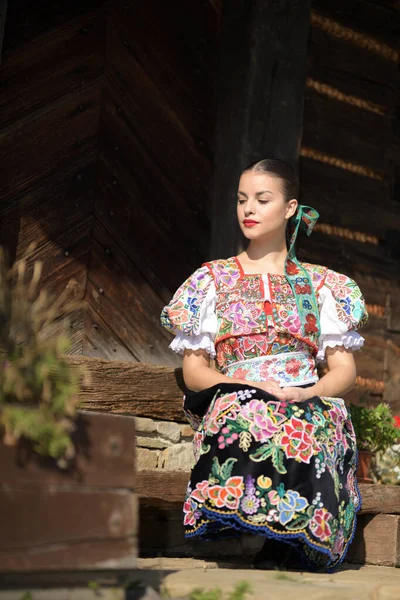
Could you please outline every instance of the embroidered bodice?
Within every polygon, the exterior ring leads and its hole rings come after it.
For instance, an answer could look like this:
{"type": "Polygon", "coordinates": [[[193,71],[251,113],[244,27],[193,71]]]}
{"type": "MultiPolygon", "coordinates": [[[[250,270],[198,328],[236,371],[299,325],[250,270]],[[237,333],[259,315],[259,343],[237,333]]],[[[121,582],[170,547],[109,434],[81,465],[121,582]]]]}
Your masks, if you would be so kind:
{"type": "MultiPolygon", "coordinates": [[[[315,358],[323,359],[326,347],[340,345],[353,349],[361,347],[364,339],[355,332],[367,319],[364,300],[356,283],[345,275],[337,273],[323,266],[302,263],[310,276],[319,309],[320,333],[318,329],[316,315],[310,313],[302,330],[294,293],[285,275],[270,274],[266,275],[244,273],[236,257],[223,260],[217,260],[206,263],[184,282],[161,314],[162,324],[177,335],[171,346],[174,351],[182,352],[186,348],[205,348],[216,360],[217,369],[223,371],[239,362],[270,356],[298,353],[315,364],[315,358]]],[[[297,292],[301,293],[303,282],[299,280],[297,292]]]]}

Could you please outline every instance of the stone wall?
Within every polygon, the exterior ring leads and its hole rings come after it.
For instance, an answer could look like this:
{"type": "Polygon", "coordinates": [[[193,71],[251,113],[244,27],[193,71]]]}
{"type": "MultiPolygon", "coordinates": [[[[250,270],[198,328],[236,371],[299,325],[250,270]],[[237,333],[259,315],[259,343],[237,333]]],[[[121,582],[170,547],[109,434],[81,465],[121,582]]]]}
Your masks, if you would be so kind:
{"type": "Polygon", "coordinates": [[[194,461],[192,446],[193,431],[189,425],[165,421],[159,421],[148,418],[135,417],[136,433],[136,462],[137,470],[158,470],[162,469],[172,471],[184,471],[189,473],[194,461]]]}

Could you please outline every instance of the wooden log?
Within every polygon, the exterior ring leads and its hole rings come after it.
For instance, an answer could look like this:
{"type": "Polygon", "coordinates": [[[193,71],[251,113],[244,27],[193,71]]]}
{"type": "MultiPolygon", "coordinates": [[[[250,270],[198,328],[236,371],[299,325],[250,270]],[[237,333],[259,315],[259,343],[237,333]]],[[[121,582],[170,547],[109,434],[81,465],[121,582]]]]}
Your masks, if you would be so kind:
{"type": "Polygon", "coordinates": [[[65,470],[60,470],[52,459],[35,456],[28,443],[20,443],[15,447],[8,447],[0,444],[0,466],[2,474],[2,482],[0,488],[0,514],[8,517],[1,520],[2,535],[0,541],[0,571],[18,571],[102,568],[106,561],[115,568],[119,564],[134,566],[137,553],[137,537],[138,519],[136,495],[133,490],[135,481],[134,448],[134,418],[80,413],[76,423],[76,430],[73,434],[77,455],[71,467],[65,470]]]}
{"type": "Polygon", "coordinates": [[[241,170],[250,162],[272,156],[286,160],[296,166],[302,132],[303,104],[306,74],[307,45],[310,22],[311,1],[293,2],[284,0],[278,3],[273,2],[237,0],[223,3],[220,54],[220,69],[217,89],[218,109],[216,128],[216,144],[213,194],[212,257],[221,257],[235,254],[238,248],[239,232],[236,221],[236,190],[241,170]]]}
{"type": "Polygon", "coordinates": [[[70,489],[81,486],[92,487],[99,489],[124,488],[135,489],[135,426],[134,417],[80,412],[75,431],[72,435],[77,449],[76,459],[70,468],[66,470],[59,469],[53,460],[42,458],[32,452],[29,445],[24,444],[17,447],[0,445],[0,463],[1,481],[6,486],[15,486],[22,482],[27,486],[37,484],[38,480],[44,485],[65,485],[70,489]]]}
{"type": "Polygon", "coordinates": [[[176,471],[168,471],[160,469],[158,470],[139,471],[135,488],[141,504],[153,504],[159,501],[167,503],[181,503],[183,502],[190,475],[189,473],[176,471]]]}
{"type": "Polygon", "coordinates": [[[400,516],[389,514],[378,514],[374,515],[364,514],[358,518],[356,534],[353,542],[350,547],[346,558],[349,562],[364,563],[385,566],[396,567],[400,567],[400,516]]]}
{"type": "Polygon", "coordinates": [[[400,514],[400,486],[388,485],[360,484],[359,486],[362,499],[362,506],[360,514],[368,513],[369,514],[400,514]]]}
{"type": "Polygon", "coordinates": [[[68,356],[67,359],[70,364],[84,367],[88,375],[89,381],[83,385],[80,393],[81,407],[86,410],[91,410],[133,415],[171,421],[186,422],[182,408],[182,396],[185,390],[182,375],[182,370],[142,363],[131,363],[79,356],[68,356]]]}

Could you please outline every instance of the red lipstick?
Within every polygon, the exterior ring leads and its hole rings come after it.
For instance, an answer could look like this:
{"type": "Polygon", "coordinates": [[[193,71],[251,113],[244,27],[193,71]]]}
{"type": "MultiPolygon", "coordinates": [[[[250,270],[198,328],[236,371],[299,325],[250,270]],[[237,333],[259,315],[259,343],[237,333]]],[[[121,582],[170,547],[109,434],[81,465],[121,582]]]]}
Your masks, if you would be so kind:
{"type": "Polygon", "coordinates": [[[258,224],[258,222],[250,219],[247,219],[243,220],[243,225],[244,223],[245,227],[251,227],[257,224],[258,224]]]}

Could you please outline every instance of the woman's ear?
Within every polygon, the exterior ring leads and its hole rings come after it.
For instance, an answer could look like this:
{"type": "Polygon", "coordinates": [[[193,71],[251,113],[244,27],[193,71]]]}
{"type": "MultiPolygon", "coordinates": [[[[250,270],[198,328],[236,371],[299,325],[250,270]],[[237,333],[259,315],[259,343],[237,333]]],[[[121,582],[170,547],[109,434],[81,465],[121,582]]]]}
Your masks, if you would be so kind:
{"type": "Polygon", "coordinates": [[[290,219],[296,212],[298,206],[298,202],[297,199],[292,199],[287,202],[286,209],[286,213],[285,217],[286,219],[290,219]]]}

